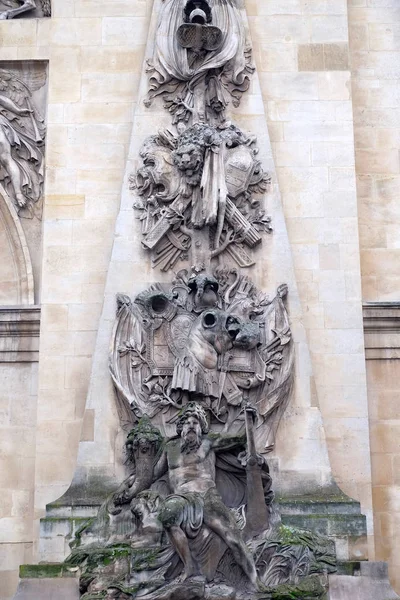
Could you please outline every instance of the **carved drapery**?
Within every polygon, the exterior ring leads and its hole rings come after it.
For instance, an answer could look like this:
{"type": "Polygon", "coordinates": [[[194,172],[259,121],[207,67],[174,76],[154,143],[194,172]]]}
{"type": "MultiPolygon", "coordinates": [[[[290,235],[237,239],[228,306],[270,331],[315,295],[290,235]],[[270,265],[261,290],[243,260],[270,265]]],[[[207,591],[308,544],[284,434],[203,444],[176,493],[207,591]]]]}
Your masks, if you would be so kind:
{"type": "Polygon", "coordinates": [[[184,26],[182,16],[188,3],[184,0],[167,0],[164,4],[160,17],[156,38],[156,46],[153,59],[148,62],[150,85],[147,103],[151,102],[157,95],[163,95],[166,104],[173,116],[173,123],[188,122],[192,110],[196,110],[197,95],[202,95],[203,111],[210,118],[219,118],[218,112],[223,112],[228,102],[228,97],[232,96],[234,105],[238,105],[242,94],[249,88],[251,75],[254,70],[251,60],[251,45],[243,21],[242,16],[235,3],[228,0],[222,0],[212,3],[211,14],[211,24],[201,25],[192,24],[187,25],[186,44],[182,39],[183,35],[177,35],[184,26]],[[210,43],[208,34],[211,28],[220,33],[217,43],[209,49],[210,43]],[[196,39],[195,30],[201,27],[203,36],[200,33],[200,40],[196,39]]]}
{"type": "Polygon", "coordinates": [[[20,67],[0,68],[0,180],[15,205],[19,215],[26,218],[36,217],[41,218],[43,185],[44,181],[44,148],[46,132],[44,117],[40,112],[34,100],[34,93],[42,89],[46,85],[47,75],[46,69],[39,66],[24,67],[21,63],[20,67]]]}

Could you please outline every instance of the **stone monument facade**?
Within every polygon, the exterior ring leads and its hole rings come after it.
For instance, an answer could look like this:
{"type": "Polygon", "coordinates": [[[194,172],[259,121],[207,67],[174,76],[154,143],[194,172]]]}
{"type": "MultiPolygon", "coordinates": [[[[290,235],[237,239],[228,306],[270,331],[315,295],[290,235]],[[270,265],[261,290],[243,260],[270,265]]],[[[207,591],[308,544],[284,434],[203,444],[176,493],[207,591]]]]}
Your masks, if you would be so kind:
{"type": "MultiPolygon", "coordinates": [[[[167,0],[154,6],[146,70],[140,86],[149,87],[136,119],[154,130],[140,141],[133,136],[118,223],[131,222],[133,231],[122,236],[123,246],[114,245],[106,289],[114,289],[113,273],[121,262],[151,265],[153,284],[132,297],[120,293],[117,297],[117,317],[111,336],[109,371],[114,385],[120,432],[127,431],[124,482],[117,484],[115,461],[121,462],[122,448],[116,445],[107,461],[99,441],[92,448],[97,456],[82,456],[70,490],[59,500],[60,512],[103,498],[97,514],[73,531],[72,551],[61,567],[64,572],[79,572],[80,597],[86,600],[96,597],[121,599],[141,597],[151,600],[271,598],[276,597],[327,598],[330,574],[338,570],[339,541],[312,529],[285,526],[273,492],[311,499],[319,493],[322,504],[334,503],[336,513],[348,524],[344,538],[348,549],[356,522],[357,541],[365,536],[365,523],[358,511],[339,513],[352,500],[341,497],[330,470],[319,412],[311,410],[309,381],[304,370],[297,372],[297,394],[292,394],[296,351],[308,357],[285,223],[271,159],[267,129],[260,148],[255,135],[238,126],[232,117],[240,115],[255,72],[245,11],[234,0],[167,0]],[[279,446],[278,427],[292,400],[297,406],[303,397],[302,409],[286,418],[286,435],[293,426],[320,428],[317,455],[306,467],[301,461],[301,451],[292,456],[292,470],[287,469],[279,446]],[[277,290],[268,296],[259,285],[277,290]]],[[[105,444],[115,426],[107,416],[110,404],[94,424],[105,444]]],[[[94,364],[89,395],[98,407],[99,392],[107,373],[98,373],[94,364]]],[[[104,311],[99,331],[110,329],[104,311]]],[[[135,287],[131,272],[123,284],[135,287]]],[[[328,530],[332,529],[332,515],[326,514],[328,530]]],[[[98,344],[99,358],[103,360],[103,343],[98,344]]],[[[43,540],[44,547],[52,538],[52,531],[43,540]]]]}
{"type": "Polygon", "coordinates": [[[142,162],[129,179],[142,235],[142,247],[151,254],[152,268],[165,272],[164,283],[156,283],[132,299],[119,294],[109,362],[122,428],[128,431],[127,450],[133,469],[123,484],[104,501],[97,516],[77,531],[72,552],[65,565],[79,565],[81,598],[90,598],[96,592],[110,598],[133,598],[139,594],[152,599],[171,598],[238,598],[273,593],[282,585],[321,598],[327,588],[327,572],[336,570],[334,543],[300,530],[306,541],[298,546],[285,541],[278,509],[274,506],[271,475],[265,455],[274,449],[277,429],[290,400],[293,379],[294,349],[285,301],[289,287],[283,282],[272,299],[256,287],[247,271],[257,264],[252,250],[262,245],[264,233],[273,233],[264,205],[271,178],[264,172],[255,135],[244,132],[227,118],[230,103],[238,107],[242,96],[248,89],[254,71],[245,18],[234,2],[191,2],[171,0],[162,5],[157,16],[153,59],[148,61],[151,87],[144,104],[148,108],[162,99],[170,115],[170,128],[161,128],[145,140],[140,151],[142,162]]]}
{"type": "Polygon", "coordinates": [[[21,578],[16,598],[142,598],[325,598],[396,599],[383,564],[366,561],[389,560],[391,582],[397,583],[397,335],[397,229],[398,137],[396,131],[396,28],[399,14],[394,1],[374,3],[226,0],[51,0],[0,0],[0,144],[0,244],[4,257],[1,268],[0,517],[0,600],[11,600],[21,578]]]}

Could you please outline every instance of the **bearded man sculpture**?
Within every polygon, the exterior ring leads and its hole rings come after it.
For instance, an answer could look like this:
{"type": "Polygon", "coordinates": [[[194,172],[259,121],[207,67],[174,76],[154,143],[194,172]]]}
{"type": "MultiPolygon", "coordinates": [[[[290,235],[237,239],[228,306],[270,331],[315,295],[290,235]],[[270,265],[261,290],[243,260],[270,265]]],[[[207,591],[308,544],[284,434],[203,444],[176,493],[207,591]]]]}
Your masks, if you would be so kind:
{"type": "Polygon", "coordinates": [[[159,518],[184,566],[181,581],[186,580],[197,573],[188,540],[195,538],[204,524],[226,544],[231,551],[236,562],[240,566],[254,588],[259,586],[254,561],[247,549],[232,514],[222,501],[215,482],[215,464],[217,451],[227,451],[243,445],[244,440],[239,436],[223,436],[207,437],[209,428],[205,411],[199,404],[191,402],[186,406],[176,424],[178,437],[168,441],[158,466],[158,476],[168,471],[170,484],[173,494],[165,499],[160,509],[159,518]]]}

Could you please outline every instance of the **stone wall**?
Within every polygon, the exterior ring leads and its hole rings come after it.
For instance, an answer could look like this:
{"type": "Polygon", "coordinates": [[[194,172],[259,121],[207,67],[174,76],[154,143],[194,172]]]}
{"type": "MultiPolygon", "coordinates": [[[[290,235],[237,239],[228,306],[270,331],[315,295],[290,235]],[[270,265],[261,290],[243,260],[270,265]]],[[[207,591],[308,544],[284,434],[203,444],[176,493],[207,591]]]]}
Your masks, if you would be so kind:
{"type": "MultiPolygon", "coordinates": [[[[2,448],[0,471],[0,599],[11,598],[16,588],[19,563],[33,560],[32,545],[37,536],[33,525],[35,489],[39,517],[46,503],[59,497],[69,485],[74,471],[80,436],[86,439],[93,435],[90,412],[85,415],[85,403],[92,355],[103,298],[104,285],[123,175],[146,33],[147,18],[151,7],[146,0],[52,0],[53,14],[52,19],[0,21],[0,61],[17,60],[48,60],[50,65],[48,99],[48,136],[43,233],[43,249],[42,324],[40,342],[39,387],[34,376],[37,365],[13,364],[2,367],[2,387],[0,403],[2,448]]],[[[1,298],[2,304],[17,304],[16,277],[10,270],[9,295],[1,298]]],[[[3,252],[5,265],[12,265],[3,252]]],[[[21,302],[34,302],[30,296],[21,302]]]]}
{"type": "Polygon", "coordinates": [[[352,73],[353,107],[355,135],[357,184],[363,300],[373,304],[365,306],[366,343],[371,449],[375,540],[377,560],[388,560],[391,579],[396,589],[400,590],[399,561],[399,491],[400,473],[398,431],[399,426],[398,385],[400,370],[398,343],[398,306],[384,303],[398,302],[400,290],[400,248],[399,241],[400,213],[399,209],[400,171],[399,153],[400,147],[400,10],[398,1],[349,0],[349,18],[350,58],[352,73]]]}
{"type": "Polygon", "coordinates": [[[398,82],[400,74],[400,9],[396,0],[381,2],[354,0],[349,2],[350,41],[356,152],[357,184],[359,203],[359,224],[362,267],[363,299],[367,301],[398,301],[400,277],[400,257],[399,236],[400,213],[398,201],[400,189],[400,163],[399,159],[400,139],[400,96],[398,82]]]}
{"type": "MultiPolygon", "coordinates": [[[[315,381],[315,402],[321,408],[334,477],[344,492],[362,502],[362,509],[369,517],[369,533],[372,534],[372,512],[367,400],[361,306],[361,290],[357,211],[356,178],[354,163],[354,138],[348,48],[348,16],[346,0],[322,2],[294,0],[290,2],[268,1],[247,3],[257,65],[259,70],[278,177],[293,254],[295,269],[312,358],[315,381]]],[[[372,539],[369,552],[373,554],[372,539]]]]}
{"type": "MultiPolygon", "coordinates": [[[[85,414],[85,404],[93,351],[101,309],[128,144],[146,34],[147,17],[151,6],[144,0],[54,2],[52,20],[38,21],[36,36],[31,42],[40,48],[30,48],[31,52],[43,52],[50,58],[49,119],[43,269],[41,356],[39,375],[38,436],[36,471],[36,504],[40,507],[60,496],[65,490],[73,475],[83,419],[83,440],[93,437],[90,412],[85,414]]],[[[27,22],[10,24],[25,26],[27,22]]]]}
{"type": "Polygon", "coordinates": [[[0,597],[11,598],[18,581],[17,565],[33,558],[32,526],[34,513],[36,417],[37,401],[37,380],[39,352],[40,309],[36,307],[16,308],[0,308],[0,436],[1,440],[0,463],[0,597]]]}
{"type": "Polygon", "coordinates": [[[2,364],[0,368],[0,375],[2,383],[0,397],[0,427],[1,443],[0,466],[0,583],[0,598],[12,597],[18,581],[18,564],[33,560],[33,544],[32,531],[35,481],[35,423],[37,396],[37,364],[21,363],[14,363],[10,365],[2,364]]]}
{"type": "Polygon", "coordinates": [[[374,518],[374,529],[376,545],[376,557],[389,562],[389,573],[394,586],[398,589],[400,585],[398,548],[400,539],[399,535],[400,513],[399,507],[400,457],[399,431],[400,427],[398,404],[398,384],[400,372],[400,303],[383,303],[377,302],[364,304],[365,342],[367,363],[368,391],[370,414],[371,454],[374,518]]]}

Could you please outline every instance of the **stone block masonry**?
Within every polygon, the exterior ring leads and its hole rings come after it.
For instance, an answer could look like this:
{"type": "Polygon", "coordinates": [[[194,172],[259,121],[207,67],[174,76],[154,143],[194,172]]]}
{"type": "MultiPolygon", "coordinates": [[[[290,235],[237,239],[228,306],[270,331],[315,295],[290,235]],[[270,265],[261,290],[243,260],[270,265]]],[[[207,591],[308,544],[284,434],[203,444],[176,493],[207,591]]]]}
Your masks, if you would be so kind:
{"type": "MultiPolygon", "coordinates": [[[[307,389],[298,388],[299,407],[311,389],[312,406],[321,411],[333,476],[345,493],[362,503],[362,512],[368,516],[369,556],[374,559],[374,532],[378,560],[390,560],[390,577],[400,591],[396,510],[399,465],[395,435],[397,360],[377,358],[368,360],[368,403],[364,354],[361,301],[397,301],[399,288],[398,257],[399,127],[397,83],[399,72],[399,14],[396,0],[324,0],[245,0],[260,83],[253,83],[244,111],[234,116],[241,128],[260,132],[265,125],[264,108],[281,192],[312,366],[298,357],[296,370],[309,373],[307,389]],[[372,488],[374,493],[375,526],[372,517],[372,488]],[[371,431],[372,475],[369,438],[371,431]]],[[[0,61],[49,61],[48,123],[42,260],[40,348],[37,336],[17,335],[18,345],[1,338],[3,355],[0,418],[2,445],[0,473],[0,600],[12,599],[18,580],[18,565],[36,560],[40,520],[46,504],[59,498],[69,486],[76,468],[79,443],[81,460],[89,453],[89,445],[100,436],[97,425],[103,418],[101,398],[96,406],[86,406],[91,370],[106,283],[135,108],[143,105],[138,89],[152,4],[150,0],[52,0],[52,19],[18,19],[0,22],[0,61]]],[[[304,469],[320,442],[321,430],[311,427],[297,436],[307,437],[308,451],[302,457],[304,469]]],[[[11,261],[3,261],[4,277],[0,292],[14,289],[15,274],[11,261]]],[[[121,448],[121,439],[106,439],[100,460],[112,462],[116,445],[121,448]]],[[[152,119],[141,116],[134,132],[137,138],[152,134],[152,119]]],[[[118,222],[117,236],[133,230],[133,215],[118,222]]],[[[131,271],[121,262],[114,283],[120,287],[131,271]]],[[[32,304],[32,289],[29,284],[17,291],[32,304]]],[[[104,313],[111,328],[115,305],[109,302],[104,313]]],[[[144,282],[152,279],[149,268],[139,272],[144,282]]],[[[2,304],[19,303],[16,298],[4,297],[2,304]]],[[[106,380],[101,390],[109,393],[112,385],[106,380]]],[[[287,445],[284,428],[279,443],[287,445]]]]}

